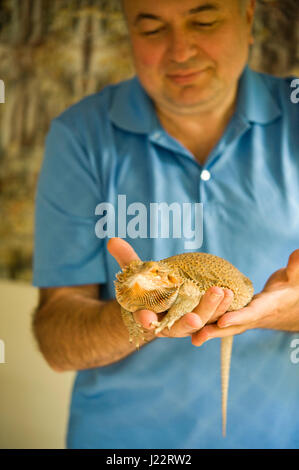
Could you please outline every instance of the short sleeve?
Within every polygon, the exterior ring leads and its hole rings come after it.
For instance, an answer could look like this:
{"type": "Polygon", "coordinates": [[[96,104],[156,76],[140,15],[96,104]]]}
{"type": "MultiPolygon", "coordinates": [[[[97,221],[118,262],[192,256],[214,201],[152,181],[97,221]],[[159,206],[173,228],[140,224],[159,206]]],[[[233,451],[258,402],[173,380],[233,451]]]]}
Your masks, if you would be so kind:
{"type": "Polygon", "coordinates": [[[97,237],[95,231],[96,218],[95,209],[101,198],[100,184],[98,178],[91,169],[88,152],[80,140],[76,132],[57,118],[52,121],[46,140],[44,157],[38,181],[35,200],[35,219],[33,269],[33,279],[32,284],[39,287],[77,285],[82,284],[105,283],[107,276],[105,267],[104,240],[97,237]]]}

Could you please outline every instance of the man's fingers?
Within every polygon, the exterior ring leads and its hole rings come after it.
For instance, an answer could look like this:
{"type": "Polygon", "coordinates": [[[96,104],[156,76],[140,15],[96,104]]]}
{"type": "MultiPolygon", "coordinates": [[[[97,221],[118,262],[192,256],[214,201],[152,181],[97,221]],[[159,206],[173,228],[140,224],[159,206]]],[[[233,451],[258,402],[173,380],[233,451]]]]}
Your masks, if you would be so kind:
{"type": "Polygon", "coordinates": [[[277,310],[280,304],[281,297],[284,292],[285,291],[281,290],[280,291],[268,293],[260,293],[253,297],[251,301],[247,306],[235,311],[228,312],[219,319],[217,323],[220,328],[224,328],[228,327],[232,325],[242,325],[258,321],[262,321],[263,317],[270,315],[277,310]]]}
{"type": "Polygon", "coordinates": [[[151,325],[152,322],[156,322],[158,320],[158,316],[152,311],[143,309],[145,310],[139,310],[133,313],[133,316],[136,322],[142,325],[144,328],[153,330],[155,328],[154,325],[151,325]]]}
{"type": "Polygon", "coordinates": [[[199,331],[194,333],[191,339],[191,343],[195,346],[201,346],[205,342],[213,338],[221,338],[236,335],[242,333],[246,331],[247,327],[243,325],[242,326],[238,325],[227,328],[226,329],[220,328],[215,324],[211,324],[206,326],[199,331]]]}
{"type": "MultiPolygon", "coordinates": [[[[162,336],[177,337],[184,337],[192,334],[203,327],[208,321],[208,320],[214,316],[218,308],[222,308],[223,313],[226,311],[231,302],[232,298],[231,291],[226,293],[226,298],[222,288],[216,287],[214,286],[207,291],[194,311],[186,314],[176,321],[170,329],[166,328],[161,332],[162,336]],[[223,301],[223,305],[221,305],[223,301]]],[[[219,313],[217,317],[219,317],[219,313]]]]}
{"type": "Polygon", "coordinates": [[[217,310],[224,298],[224,294],[223,289],[219,287],[214,286],[209,288],[205,294],[204,294],[196,308],[195,307],[193,311],[198,314],[202,322],[203,327],[215,314],[217,310]]]}
{"type": "Polygon", "coordinates": [[[141,260],[137,254],[130,244],[124,240],[116,237],[109,239],[107,244],[107,248],[109,252],[116,260],[120,266],[122,268],[127,265],[134,260],[141,260]]]}
{"type": "Polygon", "coordinates": [[[199,316],[195,312],[191,312],[186,314],[174,323],[172,327],[168,331],[168,327],[164,328],[161,332],[161,336],[174,337],[185,337],[190,335],[199,329],[203,326],[202,322],[199,316]]]}
{"type": "Polygon", "coordinates": [[[219,304],[215,312],[212,316],[208,321],[207,323],[213,323],[217,321],[221,316],[227,312],[232,302],[233,302],[234,294],[230,289],[224,288],[223,287],[224,296],[220,303],[219,304]]]}

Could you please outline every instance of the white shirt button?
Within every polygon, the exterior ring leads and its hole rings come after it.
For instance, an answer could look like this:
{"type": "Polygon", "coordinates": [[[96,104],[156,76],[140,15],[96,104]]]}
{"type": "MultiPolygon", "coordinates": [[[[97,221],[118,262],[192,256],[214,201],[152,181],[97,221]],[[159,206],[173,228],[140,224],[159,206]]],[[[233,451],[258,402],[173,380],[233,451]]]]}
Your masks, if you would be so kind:
{"type": "Polygon", "coordinates": [[[202,171],[200,176],[203,181],[207,181],[210,180],[211,176],[210,172],[208,170],[204,170],[202,171]]]}

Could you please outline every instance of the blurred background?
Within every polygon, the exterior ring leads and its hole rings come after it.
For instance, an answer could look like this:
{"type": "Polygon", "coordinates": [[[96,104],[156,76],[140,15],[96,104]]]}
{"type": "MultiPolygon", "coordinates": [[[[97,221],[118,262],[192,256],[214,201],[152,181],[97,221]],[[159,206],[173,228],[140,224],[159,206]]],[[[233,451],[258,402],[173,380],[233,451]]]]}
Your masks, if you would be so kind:
{"type": "MultiPolygon", "coordinates": [[[[43,157],[44,141],[51,120],[67,107],[87,95],[101,90],[106,84],[115,83],[134,74],[126,28],[119,5],[119,0],[0,0],[0,79],[5,83],[5,103],[0,103],[0,345],[0,448],[63,448],[71,387],[74,377],[73,373],[56,374],[47,365],[40,354],[31,333],[31,317],[38,298],[37,290],[31,286],[33,245],[34,201],[37,180],[43,157]]],[[[279,76],[299,75],[299,9],[298,0],[257,1],[257,7],[254,30],[255,42],[251,50],[250,65],[255,70],[279,76]]]]}

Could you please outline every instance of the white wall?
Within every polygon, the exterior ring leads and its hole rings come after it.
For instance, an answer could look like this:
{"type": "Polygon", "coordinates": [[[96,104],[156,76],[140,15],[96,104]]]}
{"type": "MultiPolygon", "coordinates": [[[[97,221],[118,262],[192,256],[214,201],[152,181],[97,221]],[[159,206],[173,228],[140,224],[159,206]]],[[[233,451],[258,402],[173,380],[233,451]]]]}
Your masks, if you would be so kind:
{"type": "Polygon", "coordinates": [[[0,449],[65,448],[65,437],[70,396],[74,376],[74,372],[56,373],[50,368],[39,352],[31,331],[31,319],[33,310],[37,303],[38,295],[37,289],[25,283],[0,280],[0,340],[4,341],[5,351],[5,363],[0,363],[0,449]]]}

